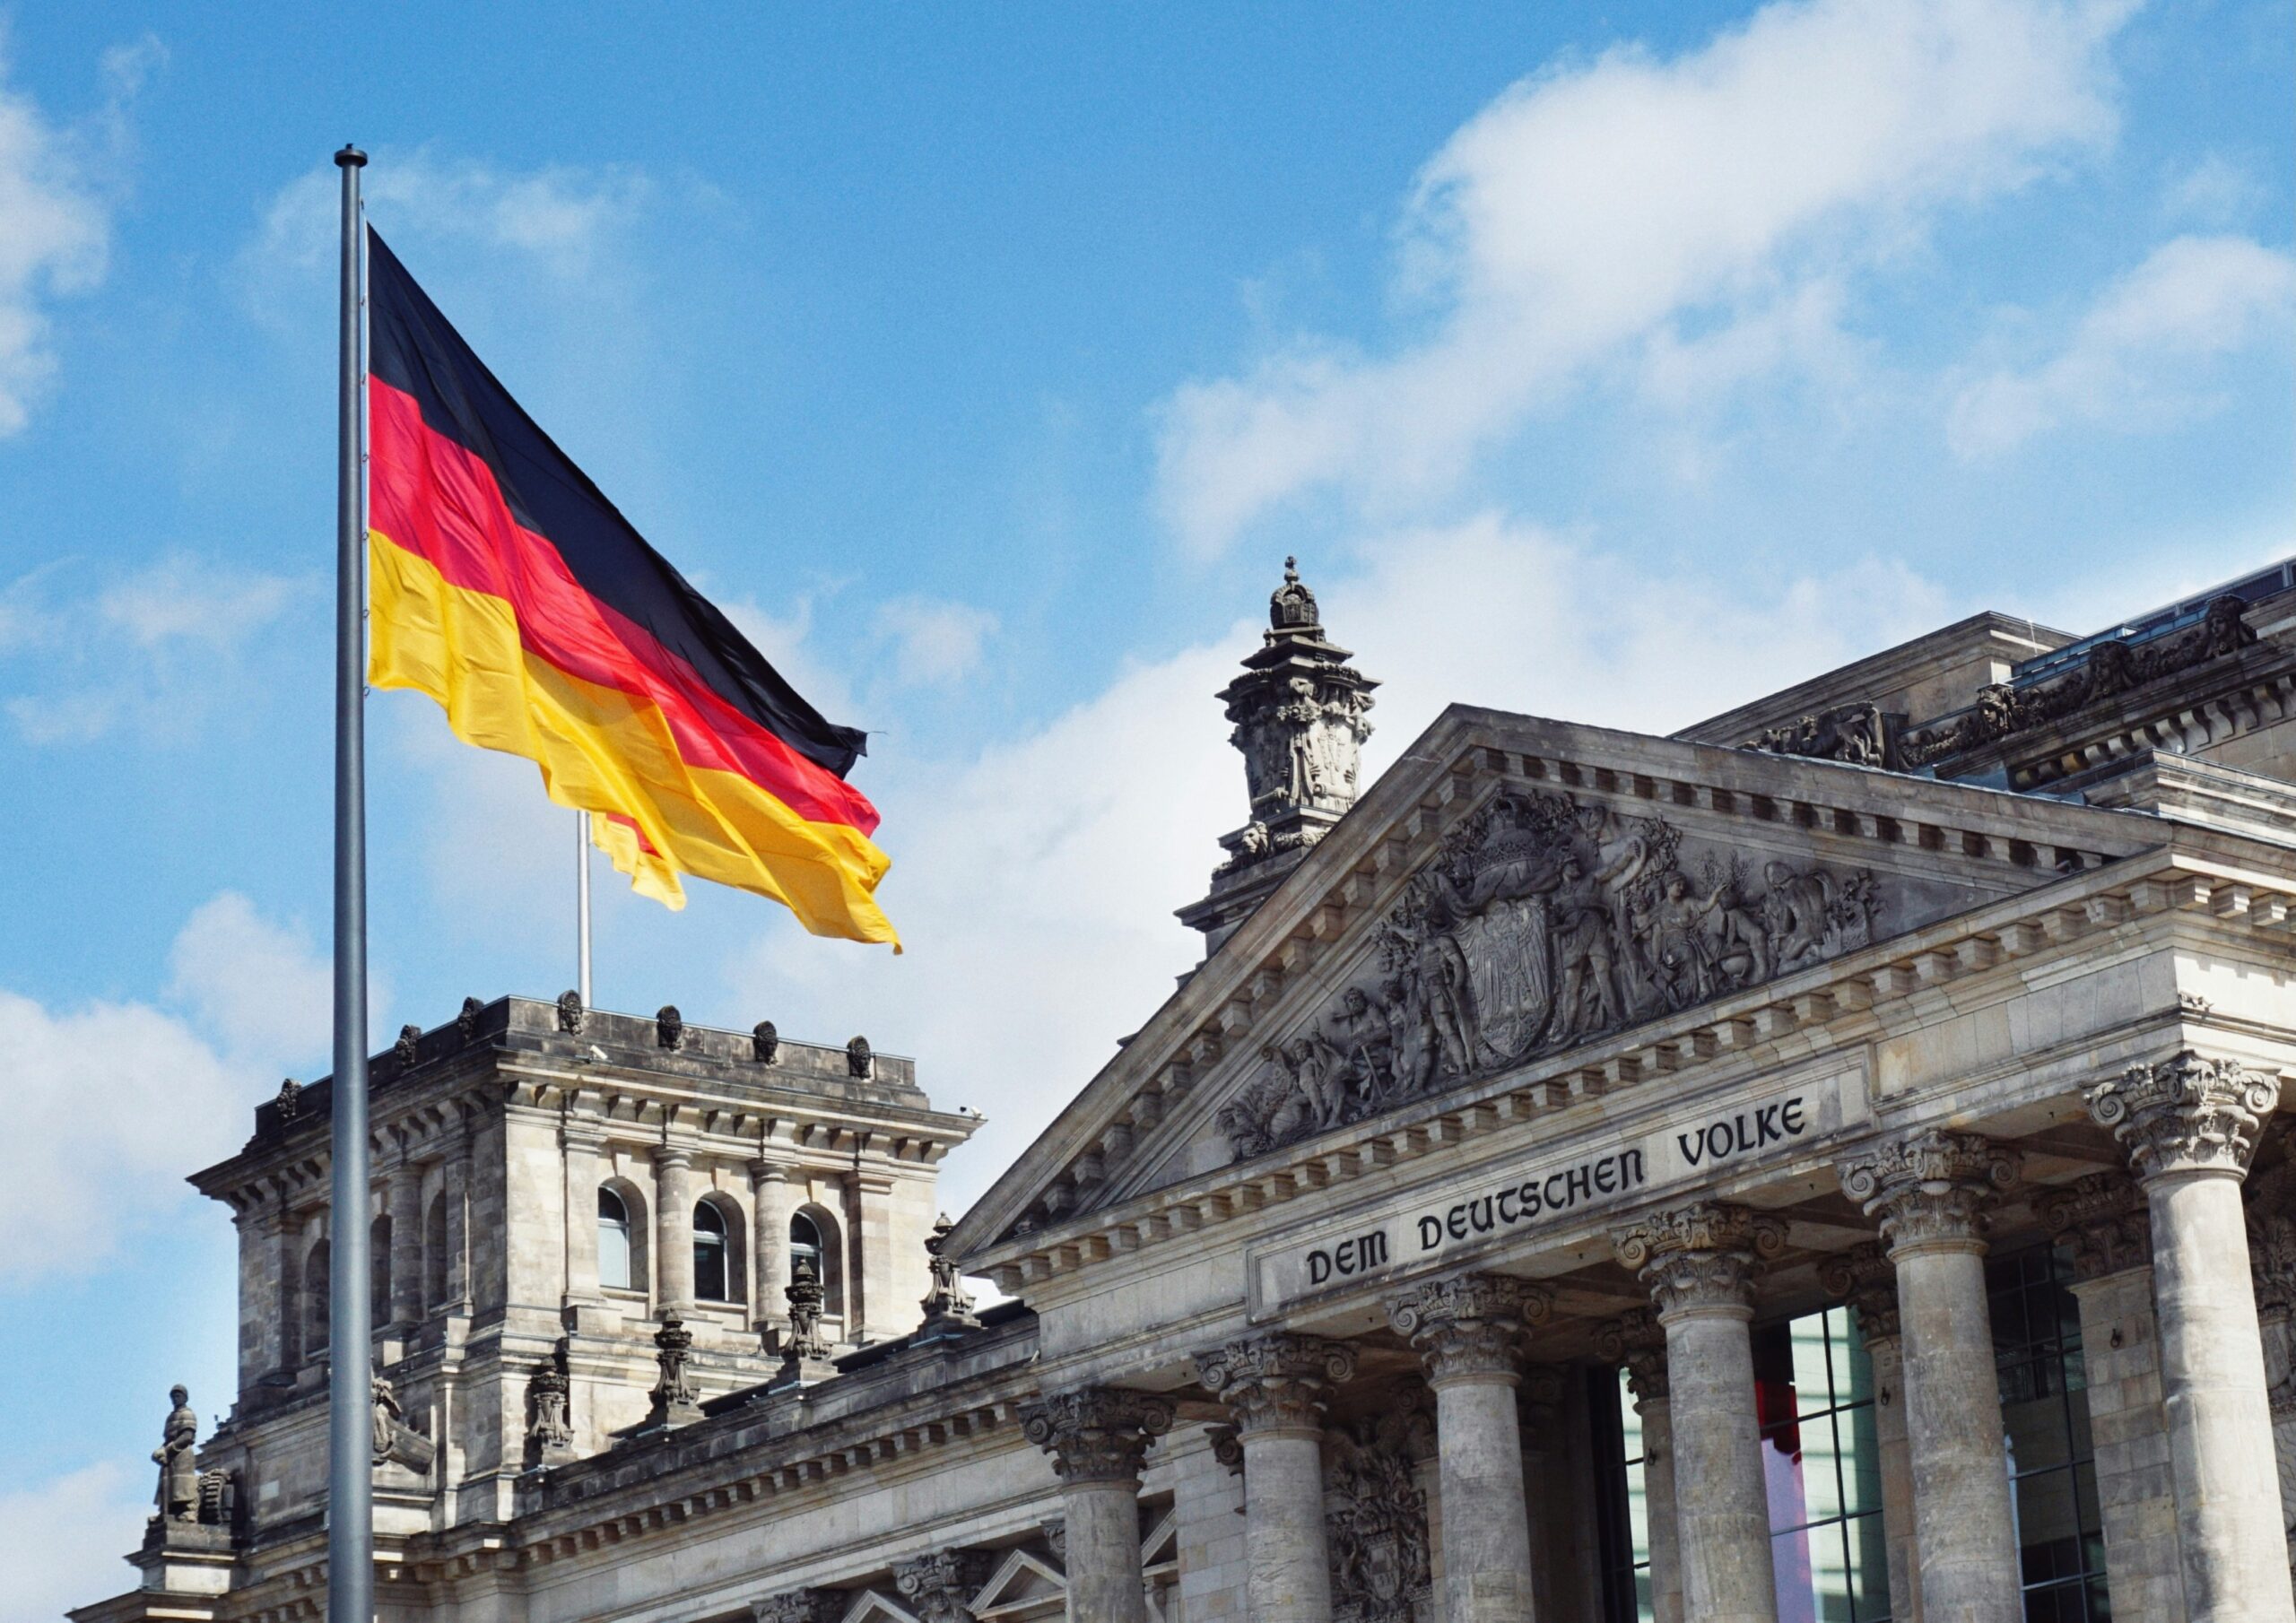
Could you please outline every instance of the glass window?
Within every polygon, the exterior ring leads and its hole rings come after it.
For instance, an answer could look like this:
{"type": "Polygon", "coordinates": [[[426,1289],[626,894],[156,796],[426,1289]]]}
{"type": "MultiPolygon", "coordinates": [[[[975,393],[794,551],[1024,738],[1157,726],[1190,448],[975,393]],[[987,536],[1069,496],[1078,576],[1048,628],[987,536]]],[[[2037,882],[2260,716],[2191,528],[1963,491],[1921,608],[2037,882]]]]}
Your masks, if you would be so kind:
{"type": "Polygon", "coordinates": [[[1646,1455],[1641,1420],[1622,1369],[1590,1371],[1594,1383],[1591,1410],[1597,1456],[1616,1462],[1605,1475],[1596,1504],[1598,1544],[1604,1570],[1604,1623],[1648,1623],[1655,1618],[1645,1470],[1646,1455]]]}
{"type": "Polygon", "coordinates": [[[2013,1513],[2021,1555],[2027,1623],[2102,1623],[2109,1615],[2077,1305],[2069,1289],[2069,1270],[2061,1254],[2042,1245],[1992,1257],[1986,1265],[1988,1300],[2013,1490],[2013,1513]]]}
{"type": "Polygon", "coordinates": [[[729,1300],[726,1225],[723,1215],[715,1204],[706,1200],[697,1205],[693,1216],[694,1290],[698,1300],[721,1301],[729,1300]]]}
{"type": "Polygon", "coordinates": [[[792,1217],[790,1227],[789,1249],[793,1278],[797,1261],[802,1259],[810,1264],[817,1279],[822,1276],[822,1250],[820,1231],[811,1218],[801,1213],[792,1217]]]}
{"type": "Polygon", "coordinates": [[[631,1223],[626,1204],[617,1192],[602,1186],[597,1192],[599,1282],[603,1288],[632,1289],[631,1223]]]}
{"type": "Polygon", "coordinates": [[[1780,1623],[1876,1623],[1890,1611],[1871,1370],[1850,1309],[1836,1308],[1754,1330],[1752,1351],[1780,1623]]]}

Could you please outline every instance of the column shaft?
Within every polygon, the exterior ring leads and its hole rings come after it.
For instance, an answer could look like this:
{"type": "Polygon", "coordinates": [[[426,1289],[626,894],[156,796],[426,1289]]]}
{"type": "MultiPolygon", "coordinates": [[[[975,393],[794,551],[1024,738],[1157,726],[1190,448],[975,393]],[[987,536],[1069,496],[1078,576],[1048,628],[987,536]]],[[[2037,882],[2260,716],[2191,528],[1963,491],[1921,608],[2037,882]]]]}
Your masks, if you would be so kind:
{"type": "Polygon", "coordinates": [[[1699,1623],[1777,1623],[1775,1580],[1755,1401],[1749,1325],[1751,1312],[1711,1310],[1665,1315],[1676,1485],[1676,1514],[1685,1613],[1699,1623]]]}
{"type": "Polygon", "coordinates": [[[404,1159],[390,1174],[387,1188],[387,1203],[391,1223],[389,1269],[389,1311],[392,1324],[410,1329],[422,1320],[422,1228],[421,1201],[422,1167],[404,1159]]]}
{"type": "Polygon", "coordinates": [[[691,1174],[691,1152],[681,1149],[665,1148],[657,1151],[655,1161],[657,1176],[655,1263],[657,1313],[690,1314],[695,1306],[691,1221],[694,1202],[691,1174]]]}
{"type": "Polygon", "coordinates": [[[1066,1597],[1069,1618],[1118,1623],[1146,1623],[1145,1583],[1140,1555],[1137,1482],[1081,1480],[1065,1484],[1066,1597]]]}
{"type": "Polygon", "coordinates": [[[753,1215],[752,1269],[753,1290],[753,1324],[761,1331],[787,1323],[787,1288],[789,1282],[789,1234],[793,1206],[787,1167],[779,1162],[761,1157],[751,1163],[753,1215]]]}
{"type": "Polygon", "coordinates": [[[1670,1397],[1656,1397],[1636,1401],[1642,1428],[1645,1510],[1648,1539],[1652,1610],[1655,1623],[1687,1623],[1680,1558],[1675,1461],[1670,1397]]]}
{"type": "Polygon", "coordinates": [[[1436,1387],[1439,1491],[1444,1512],[1445,1623],[1526,1623],[1534,1617],[1533,1568],[1515,1386],[1512,1379],[1478,1378],[1447,1380],[1436,1387]]]}
{"type": "Polygon", "coordinates": [[[1904,1404],[1913,1479],[1920,1590],[1926,1615],[1973,1623],[2022,1623],[2022,1596],[1981,1250],[1893,1252],[1901,1321],[1904,1404]]]}
{"type": "Polygon", "coordinates": [[[1247,1585],[1247,1614],[1253,1623],[1330,1623],[1333,1598],[1323,1480],[1321,1415],[1329,1385],[1350,1378],[1355,1365],[1352,1348],[1291,1332],[1275,1332],[1237,1342],[1196,1358],[1201,1383],[1228,1403],[1236,1421],[1244,1460],[1246,1518],[1250,1553],[1247,1585]]]}
{"type": "Polygon", "coordinates": [[[2246,1227],[2238,1183],[2221,1175],[2194,1172],[2148,1180],[2161,1352],[2163,1399],[2169,1426],[2187,1612],[2195,1623],[2266,1619],[2283,1623],[2292,1616],[2290,1575],[2276,1483],[2277,1472],[2258,1323],[2248,1273],[2246,1227]]]}
{"type": "Polygon", "coordinates": [[[1922,1623],[1914,1478],[1904,1400],[1901,1343],[1897,1336],[1868,1336],[1865,1341],[1875,1389],[1874,1419],[1892,1618],[1907,1623],[1922,1623]]]}
{"type": "Polygon", "coordinates": [[[564,1299],[566,1306],[597,1304],[604,1301],[599,1276],[598,1223],[599,1150],[603,1148],[604,1139],[595,1133],[580,1131],[570,1124],[562,1129],[565,1275],[564,1299]]]}

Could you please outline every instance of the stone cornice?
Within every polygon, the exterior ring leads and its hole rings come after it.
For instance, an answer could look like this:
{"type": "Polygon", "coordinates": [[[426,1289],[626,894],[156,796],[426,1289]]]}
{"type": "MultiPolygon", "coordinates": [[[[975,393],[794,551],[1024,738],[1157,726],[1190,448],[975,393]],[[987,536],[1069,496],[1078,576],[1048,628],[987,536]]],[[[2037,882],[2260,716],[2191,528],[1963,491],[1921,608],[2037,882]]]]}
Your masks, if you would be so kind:
{"type": "Polygon", "coordinates": [[[1944,990],[1996,973],[2009,985],[2055,957],[2068,960],[2152,918],[2190,919],[2213,933],[2252,934],[2269,950],[2283,951],[2296,932],[2296,872],[2274,887],[2255,873],[2162,847],[2011,897],[1783,978],[1466,1089],[1399,1110],[1308,1140],[1284,1152],[1232,1165],[972,1251],[965,1265],[1011,1295],[1203,1228],[1222,1225],[1518,1123],[1554,1118],[1561,1136],[1564,1115],[1590,1103],[1660,1083],[1679,1093],[1833,1046],[1869,1042],[1899,1021],[1923,1020],[1922,1006],[1944,990]]]}

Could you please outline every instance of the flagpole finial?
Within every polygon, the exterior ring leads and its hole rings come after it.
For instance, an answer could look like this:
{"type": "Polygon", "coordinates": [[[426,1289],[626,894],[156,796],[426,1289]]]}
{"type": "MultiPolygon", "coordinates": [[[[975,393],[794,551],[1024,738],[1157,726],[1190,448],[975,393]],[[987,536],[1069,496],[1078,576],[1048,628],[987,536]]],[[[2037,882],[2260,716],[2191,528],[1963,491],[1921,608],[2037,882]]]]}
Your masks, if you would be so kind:
{"type": "Polygon", "coordinates": [[[365,152],[352,144],[347,143],[335,154],[335,162],[339,168],[363,168],[369,161],[365,152]]]}

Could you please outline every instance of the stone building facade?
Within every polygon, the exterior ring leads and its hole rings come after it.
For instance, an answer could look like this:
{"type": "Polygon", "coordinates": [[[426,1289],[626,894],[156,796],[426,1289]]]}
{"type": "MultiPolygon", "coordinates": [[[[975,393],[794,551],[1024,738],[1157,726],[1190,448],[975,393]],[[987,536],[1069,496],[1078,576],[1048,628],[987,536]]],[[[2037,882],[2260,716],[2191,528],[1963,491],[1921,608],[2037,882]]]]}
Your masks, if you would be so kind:
{"type": "MultiPolygon", "coordinates": [[[[1981,614],[1666,738],[1454,706],[1371,785],[1356,782],[1374,686],[1325,635],[1311,590],[1288,571],[1263,644],[1224,694],[1250,797],[1193,924],[1206,958],[954,1227],[933,1222],[935,1168],[976,1123],[931,1107],[907,1060],[512,998],[404,1038],[376,1072],[376,1444],[379,1609],[387,1623],[926,1623],[1062,1617],[1106,1623],[2104,1619],[2289,1621],[2296,1454],[2296,1143],[2280,1120],[2296,1061],[2296,567],[2285,566],[2079,639],[1981,614]],[[1005,1299],[976,1308],[959,1275],[992,1279],[1005,1299]]],[[[264,1105],[246,1150],[195,1181],[231,1210],[241,1237],[239,1394],[204,1443],[180,1400],[168,1416],[138,1588],[74,1611],[77,1622],[291,1623],[322,1612],[326,1083],[264,1105]]]]}

